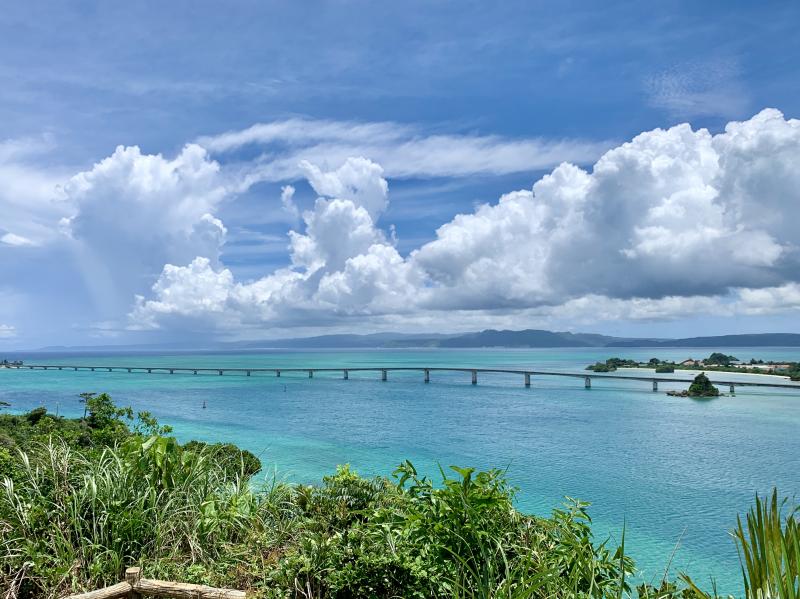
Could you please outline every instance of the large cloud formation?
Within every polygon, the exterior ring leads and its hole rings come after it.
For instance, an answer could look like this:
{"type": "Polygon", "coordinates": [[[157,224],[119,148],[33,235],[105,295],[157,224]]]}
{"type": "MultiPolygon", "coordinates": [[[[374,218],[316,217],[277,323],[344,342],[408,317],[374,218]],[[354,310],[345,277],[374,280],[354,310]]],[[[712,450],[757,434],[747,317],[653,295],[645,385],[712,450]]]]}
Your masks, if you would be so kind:
{"type": "Polygon", "coordinates": [[[324,172],[310,164],[304,166],[312,186],[320,194],[312,209],[302,215],[305,233],[290,231],[289,246],[292,266],[250,283],[237,283],[228,269],[215,269],[213,262],[201,255],[185,266],[167,265],[153,288],[154,298],[147,300],[140,295],[130,320],[135,328],[154,328],[164,321],[195,323],[199,317],[206,316],[214,323],[228,327],[238,325],[254,325],[293,326],[330,323],[342,316],[358,314],[383,314],[408,310],[407,300],[421,280],[414,276],[414,267],[401,257],[390,240],[374,222],[385,207],[388,185],[379,166],[363,158],[350,158],[336,171],[324,172]]]}
{"type": "MultiPolygon", "coordinates": [[[[783,311],[800,309],[800,229],[794,219],[800,203],[800,121],[785,119],[779,111],[767,109],[747,121],[731,123],[718,135],[684,125],[647,132],[604,154],[589,172],[566,162],[536,182],[531,189],[512,192],[438,228],[436,238],[403,258],[377,223],[386,207],[388,186],[380,166],[365,158],[350,158],[337,170],[325,171],[307,161],[300,166],[319,197],[313,209],[303,214],[304,232],[290,232],[291,265],[250,283],[236,282],[231,272],[217,263],[218,253],[199,253],[190,260],[166,264],[149,297],[138,296],[129,320],[134,328],[152,328],[202,322],[204,326],[277,327],[322,325],[354,316],[376,323],[470,315],[476,319],[515,311],[544,315],[646,318],[675,315],[687,310],[714,310],[718,313],[783,311]]],[[[197,213],[191,227],[206,217],[197,213]]]]}
{"type": "Polygon", "coordinates": [[[203,255],[213,266],[218,266],[220,247],[224,243],[226,231],[221,221],[213,215],[228,193],[221,176],[219,164],[209,159],[205,150],[197,145],[187,145],[173,160],[157,155],[143,155],[138,147],[118,147],[111,156],[94,165],[92,169],[74,176],[63,185],[64,199],[72,208],[72,214],[61,221],[62,232],[71,239],[70,250],[77,254],[76,264],[82,265],[84,279],[93,292],[93,300],[104,317],[112,318],[117,315],[120,300],[129,305],[132,297],[166,262],[184,263],[203,255]]]}
{"type": "Polygon", "coordinates": [[[1,337],[28,337],[33,330],[62,327],[118,330],[136,295],[151,286],[166,263],[188,263],[197,256],[205,256],[214,267],[219,267],[218,257],[227,231],[216,215],[222,201],[231,196],[219,164],[209,158],[205,149],[189,144],[173,159],[144,154],[136,147],[119,147],[112,155],[75,175],[36,169],[34,160],[49,147],[40,140],[0,143],[0,176],[10,184],[0,186],[0,297],[3,301],[5,322],[1,337]]]}

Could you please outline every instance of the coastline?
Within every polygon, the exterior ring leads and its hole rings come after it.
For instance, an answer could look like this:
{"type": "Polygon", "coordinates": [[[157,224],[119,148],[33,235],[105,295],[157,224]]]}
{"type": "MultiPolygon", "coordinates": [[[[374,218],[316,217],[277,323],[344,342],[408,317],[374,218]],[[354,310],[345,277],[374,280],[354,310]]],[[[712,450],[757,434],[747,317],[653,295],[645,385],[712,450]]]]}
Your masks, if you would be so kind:
{"type": "MultiPolygon", "coordinates": [[[[731,375],[741,376],[764,377],[770,377],[783,379],[789,382],[793,382],[789,376],[785,375],[762,373],[738,372],[727,371],[708,369],[693,369],[675,368],[675,373],[659,373],[660,377],[666,374],[683,373],[700,373],[700,372],[731,375]]],[[[654,373],[656,369],[648,368],[619,367],[616,371],[626,371],[654,373]]]]}

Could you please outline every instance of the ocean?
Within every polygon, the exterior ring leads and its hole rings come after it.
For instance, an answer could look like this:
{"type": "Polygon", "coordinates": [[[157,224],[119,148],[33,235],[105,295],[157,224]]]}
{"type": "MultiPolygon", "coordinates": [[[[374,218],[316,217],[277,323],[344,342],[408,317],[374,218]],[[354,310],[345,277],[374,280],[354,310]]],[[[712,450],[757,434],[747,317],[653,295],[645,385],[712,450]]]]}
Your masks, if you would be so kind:
{"type": "MultiPolygon", "coordinates": [[[[379,373],[351,372],[347,381],[338,373],[297,373],[240,375],[0,370],[0,400],[11,403],[11,412],[22,412],[40,406],[69,417],[82,414],[79,392],[108,392],[118,404],[152,412],[182,440],[230,441],[259,455],[265,467],[263,475],[311,484],[346,462],[363,475],[388,475],[405,459],[435,479],[451,465],[504,469],[518,490],[516,502],[521,510],[545,516],[567,496],[589,501],[596,539],[618,543],[624,526],[626,549],[636,559],[639,579],[659,581],[668,567],[671,573],[686,572],[707,589],[713,577],[720,592],[742,594],[738,556],[729,532],[757,493],[768,493],[775,485],[783,495],[796,497],[800,491],[800,392],[738,387],[735,395],[706,401],[667,396],[664,391],[687,386],[661,383],[658,393],[646,382],[593,379],[592,389],[585,390],[581,379],[533,376],[531,388],[524,388],[521,375],[485,374],[472,386],[469,373],[431,373],[431,384],[424,385],[421,372],[390,372],[388,382],[381,382],[379,373]]],[[[640,360],[706,357],[712,349],[580,349],[361,350],[144,353],[18,354],[6,356],[37,363],[276,368],[338,368],[364,366],[443,366],[532,369],[577,372],[612,355],[640,360]]],[[[743,359],[800,360],[799,348],[715,348],[743,359]]],[[[750,375],[724,375],[725,379],[756,380],[750,375]]]]}

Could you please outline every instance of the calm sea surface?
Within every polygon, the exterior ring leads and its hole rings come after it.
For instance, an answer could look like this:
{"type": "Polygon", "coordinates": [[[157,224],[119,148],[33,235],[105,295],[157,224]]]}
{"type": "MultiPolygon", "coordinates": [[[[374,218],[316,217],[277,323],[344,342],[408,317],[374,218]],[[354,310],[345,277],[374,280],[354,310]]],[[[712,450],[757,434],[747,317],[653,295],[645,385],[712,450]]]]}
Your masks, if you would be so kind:
{"type": "MultiPolygon", "coordinates": [[[[389,373],[389,382],[381,382],[377,373],[352,373],[346,382],[339,373],[307,375],[204,375],[0,370],[0,399],[11,403],[16,413],[42,405],[71,417],[83,412],[76,395],[82,391],[109,392],[118,404],[152,412],[173,427],[180,440],[231,441],[258,454],[269,472],[289,481],[314,482],[346,462],[363,474],[389,474],[398,463],[409,458],[422,472],[438,477],[438,464],[506,468],[518,490],[517,503],[522,510],[545,515],[567,495],[590,501],[597,538],[618,541],[624,523],[627,544],[644,579],[660,579],[676,547],[672,571],[685,571],[704,584],[714,576],[721,592],[741,593],[738,559],[728,532],[756,494],[777,486],[783,495],[800,496],[800,393],[740,387],[735,396],[703,401],[665,396],[664,390],[686,386],[661,384],[659,393],[652,392],[650,383],[594,379],[592,390],[585,390],[581,379],[535,376],[530,389],[523,388],[522,376],[482,375],[477,386],[470,385],[469,374],[431,373],[432,383],[424,385],[421,373],[389,373]]],[[[12,355],[37,363],[60,363],[275,368],[403,365],[530,368],[579,372],[588,364],[615,355],[638,359],[704,357],[711,349],[669,350],[548,349],[544,350],[384,350],[151,354],[12,355]]],[[[800,360],[798,348],[717,348],[742,358],[800,360]]],[[[753,381],[749,375],[721,375],[753,381]]]]}

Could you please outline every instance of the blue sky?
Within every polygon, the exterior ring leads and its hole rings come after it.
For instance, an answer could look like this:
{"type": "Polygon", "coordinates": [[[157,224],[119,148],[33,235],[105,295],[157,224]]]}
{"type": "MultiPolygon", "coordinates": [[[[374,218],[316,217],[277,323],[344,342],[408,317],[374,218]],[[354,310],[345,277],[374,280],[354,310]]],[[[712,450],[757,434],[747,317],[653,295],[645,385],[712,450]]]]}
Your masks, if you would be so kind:
{"type": "MultiPolygon", "coordinates": [[[[0,319],[0,344],[23,347],[48,343],[119,343],[192,337],[249,338],[348,330],[468,330],[487,327],[539,327],[643,335],[682,335],[798,328],[798,236],[780,224],[798,211],[797,179],[779,165],[798,165],[795,118],[799,112],[800,5],[795,2],[627,2],[489,3],[235,2],[227,4],[195,3],[11,2],[0,17],[0,246],[0,295],[7,307],[0,319]],[[677,149],[665,136],[641,142],[640,150],[656,164],[652,147],[671,159],[712,146],[723,171],[711,172],[704,157],[664,182],[684,181],[667,202],[662,181],[640,186],[645,197],[628,197],[636,178],[576,182],[582,175],[567,172],[563,189],[586,185],[579,218],[589,218],[597,210],[623,210],[616,246],[604,245],[597,231],[576,230],[577,247],[563,245],[557,232],[574,220],[555,209],[559,192],[543,190],[541,201],[551,212],[537,213],[537,192],[482,217],[475,211],[512,191],[527,190],[565,160],[590,173],[599,157],[641,133],[689,122],[694,136],[677,149]],[[687,227],[674,210],[717,221],[709,234],[737,256],[704,265],[696,238],[670,247],[687,227]],[[599,265],[595,291],[555,268],[589,278],[592,248],[612,254],[613,271],[599,265]],[[718,136],[732,120],[751,124],[737,139],[706,142],[695,135],[703,128],[718,136]],[[774,219],[759,224],[743,215],[761,200],[774,219]],[[756,174],[743,183],[724,170],[737,160],[756,174]],[[509,283],[482,284],[483,269],[507,271],[509,283]],[[756,135],[781,143],[751,149],[743,140],[756,135]],[[501,224],[515,218],[537,221],[525,231],[501,224]],[[717,191],[710,200],[696,186],[699,180],[717,191]],[[752,122],[767,107],[783,115],[752,122]],[[695,267],[727,271],[711,277],[691,271],[695,267]],[[756,168],[777,157],[774,174],[756,168]],[[186,143],[205,151],[203,156],[185,154],[186,143]],[[670,256],[654,261],[654,243],[670,256]],[[116,147],[137,148],[138,155],[115,153],[116,147]],[[487,222],[498,228],[480,241],[487,222]],[[473,218],[463,227],[457,224],[459,214],[473,218]],[[634,222],[639,209],[653,218],[634,222]]],[[[616,169],[628,169],[628,158],[616,155],[616,169]]]]}

